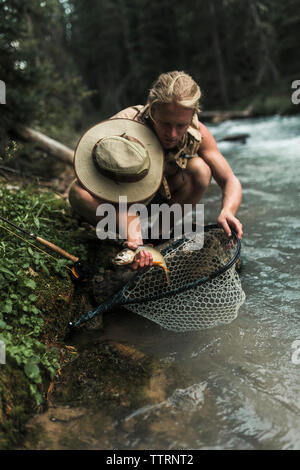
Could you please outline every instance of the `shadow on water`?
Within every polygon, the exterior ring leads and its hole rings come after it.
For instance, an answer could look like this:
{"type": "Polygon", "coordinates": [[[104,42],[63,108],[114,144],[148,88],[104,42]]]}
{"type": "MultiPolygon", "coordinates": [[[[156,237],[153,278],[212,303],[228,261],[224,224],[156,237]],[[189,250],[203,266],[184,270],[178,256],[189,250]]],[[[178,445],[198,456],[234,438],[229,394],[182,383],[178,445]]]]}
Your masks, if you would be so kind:
{"type": "MultiPolygon", "coordinates": [[[[247,297],[236,320],[231,324],[191,333],[171,333],[146,319],[124,310],[108,314],[104,317],[104,328],[79,335],[72,344],[77,351],[73,363],[67,365],[55,387],[49,411],[32,419],[31,429],[35,430],[35,444],[27,442],[27,448],[92,449],[300,449],[300,366],[294,358],[296,339],[300,340],[299,313],[300,288],[299,237],[300,233],[298,184],[300,148],[300,117],[276,117],[227,122],[210,128],[215,135],[243,133],[251,134],[246,144],[225,142],[218,145],[243,184],[243,203],[238,214],[244,226],[241,282],[247,297]]],[[[220,202],[220,191],[214,182],[205,199],[205,223],[216,221],[220,202]]]]}

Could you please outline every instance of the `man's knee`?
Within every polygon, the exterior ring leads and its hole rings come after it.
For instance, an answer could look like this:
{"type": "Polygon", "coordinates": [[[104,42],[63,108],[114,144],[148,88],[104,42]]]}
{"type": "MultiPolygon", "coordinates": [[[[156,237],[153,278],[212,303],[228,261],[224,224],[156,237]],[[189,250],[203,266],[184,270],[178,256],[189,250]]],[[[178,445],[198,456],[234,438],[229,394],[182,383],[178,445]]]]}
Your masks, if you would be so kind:
{"type": "Polygon", "coordinates": [[[73,210],[80,215],[90,223],[95,223],[96,206],[95,201],[91,194],[86,191],[79,183],[76,179],[72,184],[69,190],[69,194],[68,196],[69,202],[73,210]]]}
{"type": "Polygon", "coordinates": [[[205,163],[203,159],[199,158],[195,158],[190,161],[189,170],[190,172],[192,185],[196,188],[202,188],[202,190],[207,189],[211,182],[212,177],[212,173],[210,167],[205,163]]]}
{"type": "Polygon", "coordinates": [[[71,205],[74,209],[90,204],[92,199],[94,199],[91,194],[87,191],[79,184],[78,180],[75,180],[72,184],[69,190],[69,196],[68,194],[69,201],[71,205]]]}
{"type": "Polygon", "coordinates": [[[69,201],[72,208],[76,212],[83,218],[92,225],[96,225],[104,216],[97,216],[97,210],[100,204],[107,202],[95,197],[83,188],[76,179],[72,184],[69,190],[69,201]]]}
{"type": "Polygon", "coordinates": [[[78,204],[78,203],[82,197],[81,191],[82,189],[78,183],[78,182],[76,179],[71,185],[69,189],[69,192],[68,197],[70,205],[71,205],[75,210],[78,204]]]}

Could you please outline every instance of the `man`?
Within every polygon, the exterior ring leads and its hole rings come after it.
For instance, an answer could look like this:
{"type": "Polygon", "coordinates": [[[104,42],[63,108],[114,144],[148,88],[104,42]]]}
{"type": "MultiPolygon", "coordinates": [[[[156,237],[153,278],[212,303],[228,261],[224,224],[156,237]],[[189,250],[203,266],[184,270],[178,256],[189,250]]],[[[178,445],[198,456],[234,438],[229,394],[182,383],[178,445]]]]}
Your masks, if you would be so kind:
{"type": "MultiPolygon", "coordinates": [[[[235,230],[240,239],[242,235],[242,224],[235,216],[241,202],[242,196],[241,184],[234,174],[228,163],[219,151],[215,139],[204,124],[198,120],[199,102],[201,95],[200,88],[190,76],[183,72],[174,71],[160,75],[150,90],[146,106],[136,106],[125,109],[112,118],[129,119],[143,124],[153,131],[157,137],[164,151],[165,166],[161,185],[158,189],[155,202],[166,202],[170,205],[178,203],[182,206],[186,204],[195,204],[200,202],[211,181],[211,176],[215,179],[222,191],[222,207],[217,221],[224,229],[227,235],[231,237],[231,229],[235,230]]],[[[70,190],[69,199],[72,207],[91,223],[96,225],[100,218],[96,216],[96,209],[103,200],[90,192],[87,187],[75,181],[70,190]]],[[[131,223],[138,230],[128,231],[126,245],[133,250],[143,243],[141,232],[138,223],[138,216],[130,216],[126,214],[129,228],[131,223]]],[[[152,256],[145,248],[133,264],[131,269],[135,270],[152,264],[152,256]]]]}

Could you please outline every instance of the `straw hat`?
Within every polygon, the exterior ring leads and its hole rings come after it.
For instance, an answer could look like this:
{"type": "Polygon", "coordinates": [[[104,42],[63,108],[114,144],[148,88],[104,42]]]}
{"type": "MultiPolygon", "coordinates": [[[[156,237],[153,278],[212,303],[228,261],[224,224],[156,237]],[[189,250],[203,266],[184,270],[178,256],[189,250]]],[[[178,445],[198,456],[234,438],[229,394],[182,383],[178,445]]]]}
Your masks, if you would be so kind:
{"type": "Polygon", "coordinates": [[[74,162],[75,173],[82,186],[95,196],[113,203],[119,203],[119,196],[127,196],[128,203],[141,202],[149,202],[158,190],[162,182],[164,166],[164,153],[161,145],[154,132],[143,124],[133,120],[119,118],[103,121],[95,125],[83,134],[78,143],[75,151],[74,162]]]}

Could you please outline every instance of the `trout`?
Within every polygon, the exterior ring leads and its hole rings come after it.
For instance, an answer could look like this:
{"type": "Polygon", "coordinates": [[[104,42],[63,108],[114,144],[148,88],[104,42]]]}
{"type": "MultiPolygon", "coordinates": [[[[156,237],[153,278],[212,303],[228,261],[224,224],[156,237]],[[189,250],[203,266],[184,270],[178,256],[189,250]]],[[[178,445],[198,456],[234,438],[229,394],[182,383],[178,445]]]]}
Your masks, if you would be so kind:
{"type": "Polygon", "coordinates": [[[152,262],[154,266],[160,267],[165,271],[166,278],[168,285],[170,285],[169,272],[164,258],[162,254],[157,250],[150,246],[144,245],[140,245],[136,250],[126,249],[123,250],[114,258],[113,263],[117,265],[126,265],[130,264],[134,262],[138,253],[141,251],[146,251],[151,253],[153,261],[152,262]]]}

